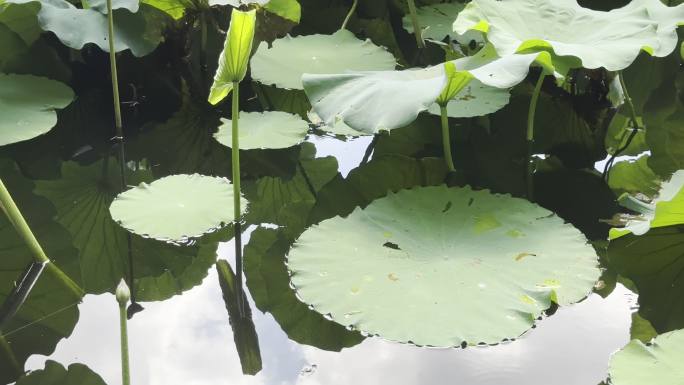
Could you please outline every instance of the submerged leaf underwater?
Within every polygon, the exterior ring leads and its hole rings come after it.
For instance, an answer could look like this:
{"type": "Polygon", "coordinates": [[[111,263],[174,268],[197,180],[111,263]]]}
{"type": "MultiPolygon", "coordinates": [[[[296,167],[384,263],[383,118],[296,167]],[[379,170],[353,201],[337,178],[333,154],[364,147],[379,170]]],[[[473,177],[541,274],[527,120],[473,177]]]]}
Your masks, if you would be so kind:
{"type": "Polygon", "coordinates": [[[683,0],[31,0],[0,1],[0,385],[274,384],[684,385],[684,63],[683,0]]]}

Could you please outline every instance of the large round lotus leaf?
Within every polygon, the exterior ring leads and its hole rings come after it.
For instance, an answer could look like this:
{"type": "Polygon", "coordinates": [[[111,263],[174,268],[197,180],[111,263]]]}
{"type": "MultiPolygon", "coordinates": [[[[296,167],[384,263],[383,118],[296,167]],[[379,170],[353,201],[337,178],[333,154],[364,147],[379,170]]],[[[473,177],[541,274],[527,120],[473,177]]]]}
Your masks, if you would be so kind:
{"type": "MultiPolygon", "coordinates": [[[[37,15],[40,26],[43,30],[53,32],[64,45],[77,50],[89,43],[95,44],[104,51],[109,52],[108,21],[103,1],[99,0],[95,3],[97,7],[81,9],[64,0],[8,0],[7,3],[24,4],[29,7],[36,2],[40,4],[40,10],[37,15]]],[[[154,7],[144,4],[138,5],[138,1],[124,0],[114,1],[114,21],[115,51],[119,52],[128,49],[136,56],[140,57],[148,54],[154,50],[163,38],[162,33],[166,25],[168,18],[164,12],[154,7]],[[137,12],[132,14],[131,10],[136,8],[137,12]]]]}
{"type": "MultiPolygon", "coordinates": [[[[291,114],[279,111],[268,111],[263,113],[255,112],[240,113],[239,120],[239,148],[243,150],[258,149],[279,149],[292,147],[302,142],[305,138],[309,129],[308,123],[296,115],[291,114]]],[[[232,120],[228,119],[221,119],[222,123],[218,131],[214,136],[218,142],[227,147],[232,148],[232,120]]]]}
{"type": "Polygon", "coordinates": [[[73,92],[68,86],[56,81],[30,75],[14,75],[0,74],[0,146],[25,141],[46,133],[57,123],[57,117],[55,109],[63,108],[70,104],[74,96],[73,92]]]}
{"type": "Polygon", "coordinates": [[[536,52],[551,49],[557,56],[571,56],[580,59],[583,67],[592,69],[602,67],[612,71],[621,70],[629,66],[643,49],[654,56],[665,57],[675,49],[678,40],[676,30],[678,24],[684,23],[684,4],[674,7],[667,7],[658,0],[633,0],[627,6],[606,12],[587,9],[579,6],[576,0],[474,0],[459,14],[453,29],[460,34],[472,29],[485,32],[489,41],[496,47],[498,53],[503,56],[521,52],[536,52]]]}
{"type": "MultiPolygon", "coordinates": [[[[180,243],[185,243],[188,239],[199,237],[232,222],[235,218],[233,214],[233,186],[228,180],[221,178],[196,175],[174,175],[162,178],[150,184],[143,183],[119,195],[112,203],[110,210],[113,219],[126,229],[141,236],[180,243]]],[[[241,211],[244,212],[244,204],[241,211]]]]}
{"type": "Polygon", "coordinates": [[[292,282],[302,300],[340,324],[391,340],[433,346],[449,347],[463,344],[494,343],[517,337],[530,328],[552,301],[564,306],[579,301],[591,291],[600,274],[596,253],[579,231],[548,210],[524,200],[468,188],[454,189],[438,186],[404,190],[373,202],[365,209],[358,208],[346,218],[336,217],[322,222],[303,233],[287,257],[292,282]]]}
{"type": "Polygon", "coordinates": [[[312,35],[292,37],[288,36],[274,41],[270,49],[266,42],[262,42],[251,61],[251,73],[253,78],[261,83],[287,89],[303,89],[301,77],[304,73],[321,74],[341,73],[348,71],[370,71],[395,69],[396,61],[392,54],[381,47],[375,45],[369,40],[360,40],[347,30],[340,30],[332,35],[312,35]]]}
{"type": "MultiPolygon", "coordinates": [[[[467,44],[471,41],[482,42],[484,41],[481,33],[477,31],[467,31],[462,35],[458,34],[453,31],[453,24],[457,17],[458,13],[464,9],[465,5],[460,3],[441,3],[439,4],[429,5],[418,8],[416,13],[419,25],[423,28],[422,35],[423,38],[437,41],[441,41],[448,37],[463,44],[467,44]]],[[[410,33],[414,33],[413,23],[409,14],[406,14],[402,20],[404,29],[410,33]]]]}
{"type": "MultiPolygon", "coordinates": [[[[380,71],[343,73],[327,75],[305,74],[302,79],[307,94],[316,113],[328,124],[341,120],[355,130],[370,133],[403,127],[414,121],[420,112],[426,110],[435,102],[447,83],[445,64],[432,67],[399,71],[380,71]]],[[[521,82],[528,74],[530,65],[543,54],[510,55],[505,57],[498,57],[492,46],[486,46],[473,56],[452,61],[458,71],[465,71],[486,87],[509,88],[521,82]]]]}
{"type": "MultiPolygon", "coordinates": [[[[477,80],[473,80],[451,100],[447,104],[448,117],[459,118],[481,116],[495,112],[507,105],[510,99],[510,94],[508,89],[502,89],[486,86],[477,80]]],[[[432,104],[428,110],[431,114],[440,115],[440,107],[436,104],[432,104]]]]}
{"type": "Polygon", "coordinates": [[[614,354],[611,360],[609,372],[611,385],[642,385],[647,384],[670,385],[679,385],[684,384],[684,345],[684,330],[679,330],[657,336],[648,346],[639,340],[632,340],[625,348],[614,354]]]}

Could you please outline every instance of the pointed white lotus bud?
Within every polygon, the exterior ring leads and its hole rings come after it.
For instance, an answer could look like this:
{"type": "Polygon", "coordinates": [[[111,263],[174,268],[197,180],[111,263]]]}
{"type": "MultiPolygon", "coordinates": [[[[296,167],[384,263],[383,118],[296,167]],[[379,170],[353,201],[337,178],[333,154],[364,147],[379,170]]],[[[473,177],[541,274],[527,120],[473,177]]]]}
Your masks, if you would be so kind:
{"type": "Polygon", "coordinates": [[[122,278],[119,284],[116,289],[115,294],[116,298],[120,305],[124,305],[128,303],[129,300],[131,295],[130,290],[126,283],[124,279],[122,278]]]}

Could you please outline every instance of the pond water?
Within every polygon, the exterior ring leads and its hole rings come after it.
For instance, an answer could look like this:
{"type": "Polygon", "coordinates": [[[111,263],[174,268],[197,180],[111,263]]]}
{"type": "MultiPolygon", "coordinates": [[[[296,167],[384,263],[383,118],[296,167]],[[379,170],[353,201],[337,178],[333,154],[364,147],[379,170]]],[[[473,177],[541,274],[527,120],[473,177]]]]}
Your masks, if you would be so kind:
{"type": "MultiPolygon", "coordinates": [[[[354,346],[335,351],[328,351],[293,341],[270,313],[258,310],[249,290],[260,283],[251,282],[248,274],[245,289],[253,317],[263,368],[256,376],[244,376],[216,271],[212,267],[198,286],[164,301],[144,303],[145,309],[129,320],[129,338],[133,383],[154,385],[171,384],[211,385],[216,384],[375,384],[379,383],[422,384],[537,385],[552,383],[556,385],[593,385],[605,380],[610,355],[630,341],[631,314],[636,310],[636,295],[619,284],[605,299],[594,293],[577,305],[561,308],[553,315],[538,322],[536,327],[514,341],[493,346],[445,349],[425,348],[385,341],[377,337],[369,337],[354,346]]],[[[118,308],[113,294],[87,295],[79,306],[79,320],[69,338],[60,341],[52,355],[31,355],[26,364],[27,370],[42,369],[49,358],[62,364],[83,363],[97,373],[109,384],[120,383],[118,308]]],[[[316,145],[318,157],[335,156],[338,161],[338,172],[345,177],[360,164],[371,139],[367,137],[343,142],[337,139],[310,136],[308,140],[316,145]]],[[[233,240],[219,244],[218,258],[228,260],[235,271],[234,245],[233,240]]],[[[242,243],[247,245],[256,226],[252,225],[242,235],[242,243]]],[[[316,346],[317,330],[312,329],[308,337],[316,346]]],[[[331,344],[327,335],[324,344],[331,344]]]]}

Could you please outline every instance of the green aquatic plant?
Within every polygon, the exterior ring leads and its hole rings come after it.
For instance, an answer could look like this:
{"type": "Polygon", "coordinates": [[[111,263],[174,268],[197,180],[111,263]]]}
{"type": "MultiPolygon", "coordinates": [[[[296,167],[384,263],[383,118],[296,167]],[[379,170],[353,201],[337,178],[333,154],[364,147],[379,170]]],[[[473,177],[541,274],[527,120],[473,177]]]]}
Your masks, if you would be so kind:
{"type": "Polygon", "coordinates": [[[241,205],[233,212],[219,210],[215,208],[230,206],[235,200],[240,204],[241,199],[232,195],[237,192],[232,189],[233,185],[226,179],[196,175],[173,175],[159,179],[149,184],[143,183],[118,195],[109,208],[113,219],[129,231],[142,236],[174,243],[183,244],[234,221],[238,221],[246,207],[241,205]]]}
{"type": "MultiPolygon", "coordinates": [[[[298,116],[284,112],[274,111],[241,113],[240,117],[240,121],[242,128],[239,133],[240,150],[263,149],[273,149],[288,148],[297,145],[304,141],[309,130],[309,124],[298,116]]],[[[222,123],[217,132],[214,136],[218,142],[227,147],[232,148],[232,120],[228,119],[221,119],[222,123]]]]}
{"type": "Polygon", "coordinates": [[[580,301],[590,293],[600,274],[596,252],[578,230],[547,210],[525,200],[468,188],[454,189],[443,186],[406,189],[373,202],[364,209],[358,208],[348,216],[329,219],[304,231],[288,254],[287,261],[292,283],[301,299],[322,314],[347,327],[391,340],[424,345],[446,347],[484,343],[492,344],[517,337],[533,326],[536,319],[554,303],[563,306],[580,301]]]}
{"type": "Polygon", "coordinates": [[[684,330],[679,330],[657,336],[649,343],[644,343],[638,340],[633,340],[622,349],[614,354],[610,363],[608,385],[639,385],[647,383],[656,383],[660,385],[676,385],[681,384],[684,377],[684,370],[681,363],[684,358],[684,351],[681,346],[684,342],[684,330]]]}

